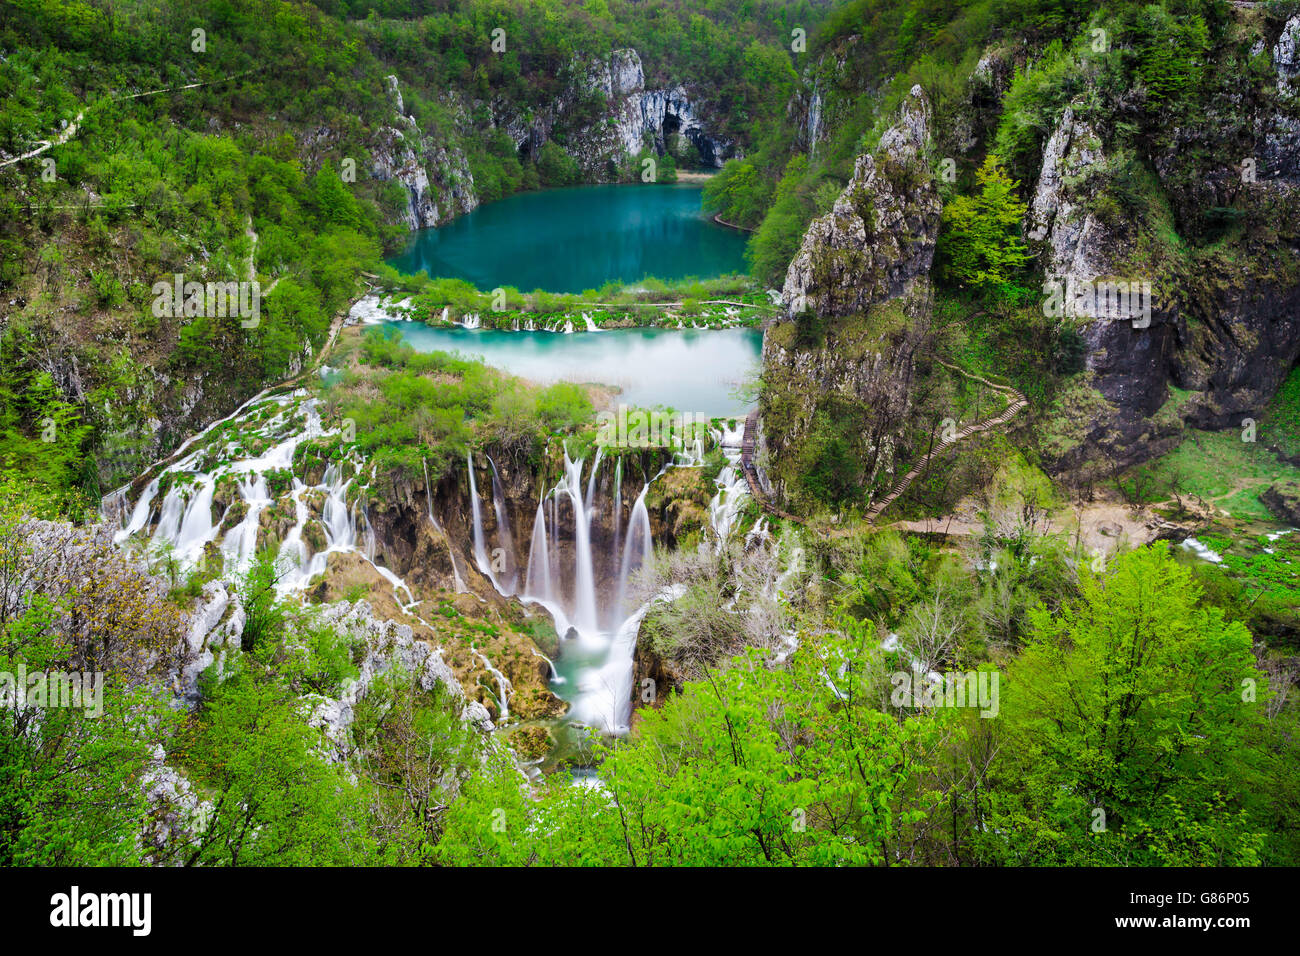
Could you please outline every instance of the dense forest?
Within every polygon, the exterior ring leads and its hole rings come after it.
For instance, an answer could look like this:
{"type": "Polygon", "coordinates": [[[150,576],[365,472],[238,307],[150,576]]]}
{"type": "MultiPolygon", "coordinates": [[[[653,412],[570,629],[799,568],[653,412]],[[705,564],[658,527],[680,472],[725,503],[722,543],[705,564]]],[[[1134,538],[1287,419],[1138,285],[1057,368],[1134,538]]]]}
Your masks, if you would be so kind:
{"type": "Polygon", "coordinates": [[[0,673],[101,673],[99,711],[0,700],[0,863],[6,866],[521,865],[560,866],[1291,866],[1300,858],[1300,230],[1300,2],[1003,0],[316,0],[0,0],[0,673]],[[706,214],[747,231],[747,275],[609,285],[578,294],[482,288],[385,264],[411,234],[519,193],[598,182],[648,189],[647,162],[669,182],[699,177],[706,214]],[[671,330],[701,321],[762,331],[761,365],[738,391],[754,411],[677,437],[690,454],[601,446],[596,418],[617,393],[591,382],[534,383],[464,355],[417,351],[389,324],[356,322],[363,300],[432,327],[454,321],[504,334],[526,322],[671,330]],[[524,599],[540,554],[550,574],[561,526],[579,547],[614,555],[591,584],[630,606],[635,654],[624,733],[566,722],[560,663],[580,628],[524,599]],[[199,281],[256,280],[264,292],[258,321],[156,310],[155,282],[183,274],[199,281]],[[1050,306],[1055,282],[1154,289],[1122,323],[1050,306]],[[629,572],[634,526],[652,559],[629,572]]]}

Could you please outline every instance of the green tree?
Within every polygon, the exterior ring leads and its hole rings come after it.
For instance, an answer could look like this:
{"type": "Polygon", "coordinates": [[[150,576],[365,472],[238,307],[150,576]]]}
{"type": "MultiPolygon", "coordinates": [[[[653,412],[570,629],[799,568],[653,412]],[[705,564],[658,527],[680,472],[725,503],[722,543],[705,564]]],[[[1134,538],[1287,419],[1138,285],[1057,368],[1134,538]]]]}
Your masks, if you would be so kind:
{"type": "Polygon", "coordinates": [[[1123,555],[1105,577],[1084,579],[1080,600],[1053,613],[1042,607],[1031,613],[1033,635],[1021,658],[1009,669],[1003,690],[999,758],[994,768],[989,811],[979,836],[986,860],[1015,864],[1116,865],[1239,865],[1256,863],[1264,835],[1250,814],[1241,781],[1248,776],[1263,717],[1266,682],[1255,666],[1250,634],[1240,623],[1227,623],[1221,610],[1198,606],[1199,588],[1162,544],[1123,555]],[[1258,701],[1247,691],[1258,684],[1258,701]]]}
{"type": "Polygon", "coordinates": [[[1010,282],[1020,274],[1032,256],[1018,233],[1027,207],[1016,195],[1018,183],[1010,179],[994,156],[990,155],[976,174],[980,190],[976,196],[957,196],[944,207],[938,253],[942,267],[952,280],[982,292],[989,292],[1010,282]]]}

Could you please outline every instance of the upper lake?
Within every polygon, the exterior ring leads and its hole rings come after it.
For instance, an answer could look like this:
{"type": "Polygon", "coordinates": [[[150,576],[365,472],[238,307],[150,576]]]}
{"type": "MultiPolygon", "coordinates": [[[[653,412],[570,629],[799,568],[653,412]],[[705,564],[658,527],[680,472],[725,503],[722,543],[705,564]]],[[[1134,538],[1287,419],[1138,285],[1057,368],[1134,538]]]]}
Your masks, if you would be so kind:
{"type": "Polygon", "coordinates": [[[747,271],[744,255],[746,234],[714,223],[701,209],[701,186],[694,184],[580,186],[522,193],[483,205],[441,227],[418,231],[407,249],[387,262],[401,271],[412,274],[424,270],[432,277],[464,278],[482,291],[508,286],[524,291],[577,292],[599,288],[609,281],[632,282],[650,276],[662,279],[707,278],[747,271]]]}

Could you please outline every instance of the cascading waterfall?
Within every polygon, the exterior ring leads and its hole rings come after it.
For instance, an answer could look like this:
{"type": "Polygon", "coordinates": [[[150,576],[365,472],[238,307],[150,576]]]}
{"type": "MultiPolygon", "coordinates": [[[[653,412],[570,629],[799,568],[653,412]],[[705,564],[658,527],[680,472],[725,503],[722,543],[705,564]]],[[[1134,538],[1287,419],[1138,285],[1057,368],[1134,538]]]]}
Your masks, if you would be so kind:
{"type": "Polygon", "coordinates": [[[617,602],[615,608],[616,613],[621,615],[625,609],[627,584],[631,575],[649,565],[652,555],[653,545],[648,513],[645,503],[645,499],[649,486],[648,482],[638,496],[634,504],[628,524],[627,537],[621,562],[618,583],[617,602]]]}
{"type": "Polygon", "coordinates": [[[618,457],[616,464],[614,484],[614,493],[612,498],[614,535],[611,553],[611,560],[618,561],[620,553],[620,539],[622,512],[622,458],[618,457]]]}
{"type": "Polygon", "coordinates": [[[472,516],[472,535],[475,561],[480,571],[487,576],[497,590],[501,590],[488,559],[482,525],[481,508],[477,491],[472,452],[467,452],[467,458],[472,516]]]}
{"type": "Polygon", "coordinates": [[[263,509],[272,504],[264,477],[258,473],[238,482],[239,491],[246,506],[245,518],[228,532],[222,544],[222,551],[226,570],[244,571],[250,566],[254,557],[260,516],[263,509]]]}
{"type": "MultiPolygon", "coordinates": [[[[191,569],[201,561],[209,544],[217,543],[225,575],[245,572],[255,557],[262,515],[275,502],[268,488],[268,475],[293,468],[296,450],[303,440],[335,434],[324,429],[315,402],[301,389],[290,394],[260,395],[241,406],[241,410],[186,441],[176,455],[183,453],[217,426],[259,406],[279,405],[278,415],[253,419],[245,434],[274,442],[258,457],[225,460],[226,443],[196,450],[171,462],[150,482],[132,510],[130,519],[114,539],[120,543],[147,531],[163,476],[176,476],[163,499],[149,542],[151,552],[168,552],[182,569],[191,569]],[[212,512],[218,478],[232,477],[246,511],[240,520],[217,542],[225,517],[214,522],[212,512]],[[221,464],[207,471],[199,466],[216,450],[221,464]]],[[[294,522],[275,555],[282,572],[275,589],[281,595],[303,588],[313,577],[326,569],[330,553],[357,552],[410,603],[413,599],[409,587],[390,570],[374,563],[373,533],[363,511],[365,551],[358,551],[356,511],[346,500],[353,480],[345,475],[344,463],[330,462],[319,485],[308,486],[294,476],[287,498],[293,506],[294,522]],[[320,517],[326,541],[325,550],[312,554],[302,534],[311,516],[306,497],[311,492],[324,492],[324,502],[320,517]]],[[[109,496],[119,507],[125,500],[125,488],[109,496]]]]}
{"type": "Polygon", "coordinates": [[[589,517],[582,498],[581,479],[582,458],[572,462],[565,450],[564,460],[566,480],[564,486],[574,511],[575,546],[574,605],[574,626],[581,631],[596,632],[597,626],[595,584],[590,535],[589,517]]]}
{"type": "Polygon", "coordinates": [[[725,547],[736,518],[748,495],[748,483],[740,466],[743,426],[713,434],[728,461],[728,465],[721,470],[716,481],[718,488],[710,503],[710,523],[716,534],[715,549],[720,553],[725,547]]]}
{"type": "Polygon", "coordinates": [[[167,492],[162,505],[160,517],[151,542],[153,548],[158,549],[164,546],[173,546],[177,539],[183,512],[183,502],[180,488],[174,484],[167,492]]]}
{"type": "Polygon", "coordinates": [[[184,563],[194,563],[202,552],[204,544],[212,537],[213,530],[211,509],[216,480],[206,475],[201,477],[201,484],[187,506],[173,545],[173,551],[176,557],[184,563]]]}
{"type": "MultiPolygon", "coordinates": [[[[495,526],[490,538],[484,525],[472,453],[467,456],[474,561],[500,592],[541,606],[554,617],[562,651],[550,665],[556,686],[564,685],[571,721],[611,733],[625,732],[630,717],[633,662],[638,627],[648,605],[629,609],[631,578],[653,560],[653,539],[647,500],[649,487],[664,471],[645,481],[629,508],[623,504],[624,460],[617,455],[612,480],[602,483],[605,449],[575,461],[564,448],[562,476],[536,502],[525,565],[521,568],[500,470],[489,456],[495,526]],[[508,558],[503,570],[495,571],[489,558],[498,546],[508,558]]],[[[268,490],[273,472],[294,471],[295,451],[305,438],[326,436],[315,402],[299,392],[262,399],[282,406],[278,415],[254,418],[248,434],[272,441],[261,457],[225,461],[220,449],[215,456],[221,465],[208,464],[217,446],[203,447],[162,470],[144,489],[125,521],[126,489],[111,502],[122,525],[119,540],[149,536],[155,545],[167,546],[182,563],[193,564],[216,541],[228,573],[248,568],[255,557],[262,521],[276,502],[292,511],[293,521],[277,553],[285,571],[276,587],[281,594],[299,590],[327,568],[331,553],[355,552],[389,582],[403,607],[414,614],[412,592],[394,572],[375,563],[375,540],[361,492],[374,484],[374,469],[351,457],[329,462],[319,483],[309,484],[293,475],[289,492],[268,490]],[[229,477],[245,511],[233,525],[213,513],[214,495],[229,477]],[[324,546],[313,554],[310,529],[323,530],[324,546]]],[[[723,539],[731,530],[745,484],[733,459],[723,472],[710,514],[714,529],[723,539]]],[[[457,592],[467,592],[459,567],[460,556],[436,517],[427,462],[423,462],[428,519],[447,540],[457,592]]],[[[496,682],[503,717],[508,714],[509,682],[485,661],[496,682]]],[[[702,442],[677,457],[677,466],[703,459],[702,442]]],[[[731,460],[740,431],[721,441],[731,460]]]]}
{"type": "Polygon", "coordinates": [[[505,593],[514,594],[517,588],[517,570],[514,565],[514,542],[510,531],[508,515],[505,506],[505,497],[495,463],[489,455],[488,460],[492,470],[493,492],[493,504],[501,546],[504,550],[508,563],[502,583],[505,593]]]}
{"type": "Polygon", "coordinates": [[[337,464],[331,462],[325,473],[323,483],[329,489],[323,511],[322,519],[325,529],[328,549],[332,551],[351,548],[355,541],[355,526],[351,513],[346,504],[346,492],[350,481],[342,478],[341,469],[337,464]]]}
{"type": "Polygon", "coordinates": [[[532,600],[545,605],[553,600],[549,546],[547,538],[545,510],[543,501],[539,501],[535,517],[528,560],[523,597],[527,600],[532,600]]]}
{"type": "Polygon", "coordinates": [[[603,448],[598,446],[590,475],[588,479],[586,493],[584,501],[584,506],[590,516],[592,508],[594,494],[599,468],[603,454],[603,448]]]}
{"type": "MultiPolygon", "coordinates": [[[[148,485],[133,509],[129,521],[114,537],[114,543],[120,543],[141,530],[146,524],[150,516],[152,503],[157,494],[159,487],[159,479],[155,478],[148,485]]],[[[125,500],[123,491],[121,500],[125,500]]]]}

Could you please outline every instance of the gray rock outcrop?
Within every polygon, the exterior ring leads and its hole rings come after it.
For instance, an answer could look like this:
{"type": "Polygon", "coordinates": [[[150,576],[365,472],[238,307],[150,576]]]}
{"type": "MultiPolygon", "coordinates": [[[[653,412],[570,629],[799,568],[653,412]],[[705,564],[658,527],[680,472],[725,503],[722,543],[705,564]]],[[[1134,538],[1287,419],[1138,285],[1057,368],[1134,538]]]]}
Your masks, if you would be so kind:
{"type": "Polygon", "coordinates": [[[375,178],[386,181],[397,180],[406,189],[408,200],[403,219],[410,230],[440,225],[456,216],[473,210],[478,204],[473,177],[466,158],[458,146],[424,134],[412,116],[406,114],[397,76],[388,76],[388,93],[394,108],[396,124],[380,128],[375,134],[371,146],[371,173],[375,178]]]}
{"type": "Polygon", "coordinates": [[[791,315],[809,311],[820,316],[841,317],[864,311],[871,304],[905,296],[919,280],[929,279],[942,207],[925,159],[931,109],[920,86],[913,87],[905,100],[898,123],[886,131],[875,154],[862,155],[856,161],[854,174],[829,213],[813,221],[806,231],[799,250],[789,266],[782,293],[783,304],[791,315]]]}

